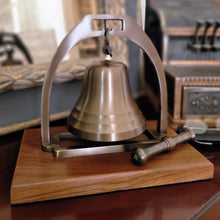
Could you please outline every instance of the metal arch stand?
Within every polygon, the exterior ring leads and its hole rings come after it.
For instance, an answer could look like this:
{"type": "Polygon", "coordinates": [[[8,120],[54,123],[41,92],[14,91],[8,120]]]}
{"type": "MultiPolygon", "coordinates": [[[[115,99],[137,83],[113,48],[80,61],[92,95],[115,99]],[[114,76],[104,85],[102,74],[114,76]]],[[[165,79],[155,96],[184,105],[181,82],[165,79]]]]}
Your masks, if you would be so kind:
{"type": "Polygon", "coordinates": [[[98,31],[93,31],[93,20],[118,20],[122,22],[122,30],[111,30],[108,35],[114,36],[118,36],[126,38],[132,41],[143,49],[148,56],[151,60],[156,70],[160,88],[160,96],[161,110],[160,117],[158,121],[158,131],[161,136],[166,136],[167,130],[167,94],[166,81],[163,66],[159,56],[155,48],[150,40],[140,27],[137,24],[132,17],[128,16],[115,15],[103,14],[98,15],[89,15],[85,16],[83,20],[66,36],[60,45],[50,64],[49,68],[47,72],[43,86],[42,94],[41,107],[41,135],[42,147],[44,151],[51,152],[53,148],[51,144],[49,124],[49,105],[51,93],[52,85],[55,75],[57,68],[59,64],[67,53],[77,44],[81,41],[93,37],[104,36],[104,30],[98,31]]]}

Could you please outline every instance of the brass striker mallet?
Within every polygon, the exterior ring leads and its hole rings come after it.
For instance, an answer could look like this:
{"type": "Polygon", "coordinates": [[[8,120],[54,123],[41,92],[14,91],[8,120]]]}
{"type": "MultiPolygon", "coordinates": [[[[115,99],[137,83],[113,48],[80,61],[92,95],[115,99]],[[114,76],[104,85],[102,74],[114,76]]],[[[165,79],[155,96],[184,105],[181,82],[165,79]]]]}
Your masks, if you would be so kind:
{"type": "Polygon", "coordinates": [[[131,155],[133,162],[137,165],[143,165],[152,157],[164,152],[168,152],[173,150],[178,144],[186,143],[188,141],[192,139],[195,139],[196,136],[194,131],[191,129],[187,129],[187,130],[173,137],[165,137],[164,140],[159,143],[153,145],[149,147],[143,148],[137,148],[133,151],[131,155]]]}

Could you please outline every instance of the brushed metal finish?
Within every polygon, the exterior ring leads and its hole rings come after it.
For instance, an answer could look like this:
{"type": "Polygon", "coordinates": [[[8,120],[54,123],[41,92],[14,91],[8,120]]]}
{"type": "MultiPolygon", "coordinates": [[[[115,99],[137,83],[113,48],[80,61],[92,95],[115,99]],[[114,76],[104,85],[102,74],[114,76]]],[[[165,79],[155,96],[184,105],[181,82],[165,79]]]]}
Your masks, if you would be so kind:
{"type": "Polygon", "coordinates": [[[146,148],[137,147],[137,149],[136,150],[132,152],[131,157],[133,161],[136,165],[143,165],[151,158],[159,154],[164,152],[168,152],[174,150],[177,145],[185,143],[188,141],[196,138],[196,135],[194,131],[190,129],[187,129],[187,130],[173,137],[169,137],[164,138],[164,140],[159,143],[158,143],[146,148]]]}
{"type": "Polygon", "coordinates": [[[127,152],[131,152],[137,148],[137,146],[139,147],[143,147],[143,148],[151,146],[153,144],[159,143],[162,140],[159,138],[150,140],[142,139],[138,140],[130,139],[126,141],[112,142],[101,142],[87,141],[80,139],[68,132],[58,132],[53,135],[52,140],[53,152],[52,150],[53,155],[57,158],[71,157],[75,157],[88,155],[107,154],[112,153],[127,152]],[[61,142],[64,140],[70,140],[72,141],[70,145],[66,146],[62,146],[61,142]],[[74,141],[79,143],[77,144],[73,145],[74,141]],[[81,140],[80,142],[78,141],[81,140]]]}
{"type": "Polygon", "coordinates": [[[128,78],[127,67],[122,63],[115,61],[105,60],[88,67],[84,77],[84,83],[82,93],[79,99],[67,120],[67,127],[70,132],[84,139],[95,141],[116,141],[125,140],[136,136],[144,132],[145,128],[145,119],[141,112],[134,101],[132,96],[128,78]]]}
{"type": "Polygon", "coordinates": [[[160,105],[161,109],[159,118],[158,123],[158,130],[161,136],[166,136],[167,130],[167,93],[166,82],[163,65],[157,52],[153,44],[148,37],[143,31],[137,24],[132,17],[128,16],[116,15],[104,14],[100,15],[89,15],[85,16],[83,20],[73,29],[70,32],[63,40],[59,47],[50,64],[46,75],[42,91],[41,108],[41,135],[42,149],[49,152],[52,150],[50,134],[49,123],[49,110],[50,105],[49,104],[51,93],[52,88],[52,84],[54,80],[56,71],[61,61],[68,52],[76,45],[81,41],[88,38],[102,36],[104,35],[104,30],[98,31],[93,31],[93,20],[121,20],[123,25],[122,24],[123,30],[111,30],[109,33],[110,36],[117,36],[129,39],[143,49],[145,53],[149,56],[155,68],[157,75],[159,83],[160,89],[160,105]]]}

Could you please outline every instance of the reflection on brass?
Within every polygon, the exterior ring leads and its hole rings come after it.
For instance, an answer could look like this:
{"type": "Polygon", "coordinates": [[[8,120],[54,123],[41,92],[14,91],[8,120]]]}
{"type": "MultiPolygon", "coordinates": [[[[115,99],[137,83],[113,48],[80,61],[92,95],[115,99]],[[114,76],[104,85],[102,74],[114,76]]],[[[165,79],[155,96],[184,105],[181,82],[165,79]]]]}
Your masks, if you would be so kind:
{"type": "Polygon", "coordinates": [[[105,60],[89,67],[86,72],[84,78],[84,85],[81,96],[68,118],[67,123],[68,130],[72,133],[84,139],[96,141],[116,141],[129,139],[139,135],[145,130],[145,119],[133,99],[129,85],[128,74],[126,66],[120,62],[105,60]]]}

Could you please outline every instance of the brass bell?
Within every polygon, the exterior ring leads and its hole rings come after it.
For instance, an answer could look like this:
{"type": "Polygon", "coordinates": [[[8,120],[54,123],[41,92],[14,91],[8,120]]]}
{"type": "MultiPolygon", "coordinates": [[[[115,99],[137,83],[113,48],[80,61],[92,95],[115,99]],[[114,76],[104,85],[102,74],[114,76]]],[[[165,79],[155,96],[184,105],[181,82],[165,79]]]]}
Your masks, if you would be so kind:
{"type": "MultiPolygon", "coordinates": [[[[63,40],[53,58],[49,66],[45,79],[42,91],[41,112],[41,137],[42,149],[47,152],[52,152],[57,157],[75,156],[117,152],[123,152],[128,150],[127,145],[121,144],[115,142],[124,140],[132,138],[144,132],[149,133],[150,137],[149,144],[156,143],[166,136],[167,130],[167,95],[166,82],[163,65],[157,52],[149,38],[130,16],[104,14],[102,15],[87,15],[63,40]],[[50,112],[50,100],[52,85],[59,64],[68,52],[81,41],[89,38],[105,36],[104,44],[107,54],[111,55],[111,50],[109,50],[109,36],[118,36],[130,40],[144,50],[151,60],[155,68],[159,82],[160,92],[160,114],[157,123],[157,131],[145,125],[145,119],[135,103],[132,96],[128,78],[127,67],[122,63],[110,60],[105,60],[88,67],[84,76],[84,84],[81,96],[68,118],[67,125],[69,132],[58,132],[51,137],[49,120],[50,112]],[[114,142],[114,144],[105,143],[101,148],[100,145],[93,147],[90,146],[86,147],[82,146],[75,148],[62,146],[61,140],[74,138],[72,133],[84,139],[103,142],[114,142]],[[104,30],[93,30],[93,20],[100,20],[105,22],[109,20],[116,20],[121,21],[121,30],[105,28],[104,30]]],[[[145,140],[142,144],[146,144],[145,140]]]]}
{"type": "Polygon", "coordinates": [[[145,119],[132,97],[131,90],[129,85],[128,74],[126,65],[120,62],[108,60],[104,60],[88,67],[85,73],[82,93],[79,99],[67,120],[67,127],[69,131],[75,135],[87,140],[96,141],[119,141],[132,138],[144,132],[145,130],[145,119]]]}

